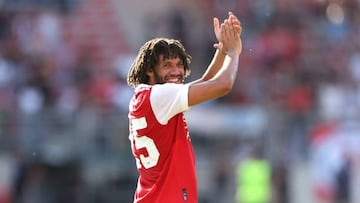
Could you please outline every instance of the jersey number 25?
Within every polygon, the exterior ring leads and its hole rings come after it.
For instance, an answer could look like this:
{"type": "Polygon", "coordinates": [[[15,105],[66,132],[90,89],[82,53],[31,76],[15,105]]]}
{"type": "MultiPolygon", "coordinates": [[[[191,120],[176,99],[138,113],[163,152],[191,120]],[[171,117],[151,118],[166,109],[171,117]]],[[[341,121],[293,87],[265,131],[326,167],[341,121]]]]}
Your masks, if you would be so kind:
{"type": "Polygon", "coordinates": [[[145,135],[138,136],[137,131],[138,130],[144,129],[147,127],[147,123],[145,117],[140,117],[142,118],[136,118],[131,120],[131,123],[132,129],[130,129],[130,134],[129,138],[131,141],[132,145],[136,145],[131,147],[139,150],[140,149],[145,148],[148,156],[143,155],[145,154],[140,154],[140,156],[136,158],[136,163],[138,168],[141,168],[141,166],[144,166],[144,168],[148,169],[157,165],[159,158],[160,154],[153,140],[145,135]]]}

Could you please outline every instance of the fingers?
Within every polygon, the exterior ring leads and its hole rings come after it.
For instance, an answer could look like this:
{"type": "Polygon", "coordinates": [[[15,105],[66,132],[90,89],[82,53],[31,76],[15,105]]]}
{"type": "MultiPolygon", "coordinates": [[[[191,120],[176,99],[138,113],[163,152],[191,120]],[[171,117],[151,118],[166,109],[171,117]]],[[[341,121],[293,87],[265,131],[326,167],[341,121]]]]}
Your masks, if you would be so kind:
{"type": "Polygon", "coordinates": [[[221,50],[223,49],[223,43],[219,42],[220,43],[217,43],[213,45],[214,47],[215,48],[221,50]]]}
{"type": "Polygon", "coordinates": [[[237,25],[235,26],[233,26],[233,28],[236,34],[240,34],[241,36],[242,28],[242,27],[237,25]]]}
{"type": "Polygon", "coordinates": [[[222,27],[220,28],[224,30],[224,35],[226,35],[226,37],[237,37],[235,36],[239,34],[237,33],[235,28],[232,24],[227,18],[226,21],[225,19],[223,24],[222,22],[222,27]]]}
{"type": "Polygon", "coordinates": [[[220,28],[221,32],[220,32],[222,37],[221,41],[223,41],[225,36],[225,25],[223,22],[221,25],[221,30],[220,28]]]}
{"type": "Polygon", "coordinates": [[[226,24],[228,26],[225,26],[225,30],[226,30],[228,36],[231,37],[235,36],[234,28],[233,27],[230,21],[227,21],[226,24]]]}
{"type": "Polygon", "coordinates": [[[237,46],[238,42],[241,41],[240,34],[241,36],[242,28],[240,22],[236,16],[231,12],[228,12],[229,16],[227,20],[226,18],[220,25],[220,22],[218,18],[214,17],[213,19],[213,23],[215,35],[218,41],[217,43],[213,45],[214,47],[215,48],[219,50],[223,53],[232,52],[235,50],[242,49],[238,47],[237,46]]]}
{"type": "Polygon", "coordinates": [[[220,29],[220,26],[219,19],[215,17],[213,20],[214,30],[215,33],[218,33],[220,29]]]}
{"type": "Polygon", "coordinates": [[[222,31],[221,35],[223,36],[222,39],[223,39],[223,43],[224,43],[228,44],[229,42],[230,41],[235,38],[237,34],[235,32],[231,24],[228,20],[225,20],[224,23],[221,24],[221,31],[222,31]]]}
{"type": "Polygon", "coordinates": [[[241,24],[238,18],[230,11],[231,12],[228,12],[229,17],[228,18],[228,19],[236,33],[239,34],[241,34],[242,28],[241,29],[241,24]]]}
{"type": "Polygon", "coordinates": [[[228,18],[232,25],[240,25],[240,22],[238,18],[230,11],[228,14],[230,16],[228,18]]]}

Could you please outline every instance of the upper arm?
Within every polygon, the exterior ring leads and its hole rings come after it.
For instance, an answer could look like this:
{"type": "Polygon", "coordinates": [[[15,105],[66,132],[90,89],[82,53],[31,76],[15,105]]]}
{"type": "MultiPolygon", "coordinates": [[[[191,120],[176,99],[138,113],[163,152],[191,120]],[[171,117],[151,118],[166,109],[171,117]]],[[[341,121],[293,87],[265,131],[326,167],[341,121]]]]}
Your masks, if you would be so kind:
{"type": "Polygon", "coordinates": [[[154,113],[158,121],[162,124],[166,124],[169,119],[178,113],[183,112],[189,109],[188,100],[188,96],[189,84],[178,84],[168,83],[166,84],[158,85],[154,85],[150,97],[150,102],[154,113]]]}

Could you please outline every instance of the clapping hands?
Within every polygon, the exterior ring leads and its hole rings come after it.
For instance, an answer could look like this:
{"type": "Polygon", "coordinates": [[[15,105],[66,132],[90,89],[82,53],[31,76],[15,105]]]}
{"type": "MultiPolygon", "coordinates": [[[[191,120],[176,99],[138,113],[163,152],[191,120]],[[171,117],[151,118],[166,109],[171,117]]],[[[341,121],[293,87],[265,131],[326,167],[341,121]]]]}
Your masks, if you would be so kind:
{"type": "Polygon", "coordinates": [[[242,29],[241,24],[237,17],[231,12],[229,12],[229,16],[227,20],[226,18],[223,23],[220,24],[218,18],[214,18],[214,32],[216,37],[218,41],[218,43],[214,44],[215,48],[220,50],[223,54],[232,55],[230,56],[242,54],[241,53],[242,49],[242,44],[240,36],[241,36],[242,29]]]}

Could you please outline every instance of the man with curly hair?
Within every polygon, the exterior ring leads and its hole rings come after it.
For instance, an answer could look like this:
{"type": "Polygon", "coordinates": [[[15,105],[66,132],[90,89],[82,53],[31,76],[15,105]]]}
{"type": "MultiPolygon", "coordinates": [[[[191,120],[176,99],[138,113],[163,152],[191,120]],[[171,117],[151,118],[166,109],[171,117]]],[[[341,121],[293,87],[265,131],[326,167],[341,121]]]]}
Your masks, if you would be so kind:
{"type": "Polygon", "coordinates": [[[190,65],[191,56],[186,52],[184,47],[177,39],[157,38],[150,40],[143,45],[129,71],[127,80],[129,85],[136,90],[129,104],[129,137],[133,154],[135,158],[139,174],[138,182],[134,198],[134,203],[179,203],[183,202],[194,203],[198,202],[195,162],[195,157],[190,137],[183,112],[189,110],[191,106],[226,95],[230,92],[235,81],[238,70],[239,56],[242,50],[241,33],[242,29],[239,21],[233,13],[229,12],[229,16],[221,25],[218,19],[214,17],[214,31],[218,41],[214,46],[216,52],[208,68],[200,79],[184,84],[184,80],[190,73],[190,65]]]}

